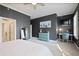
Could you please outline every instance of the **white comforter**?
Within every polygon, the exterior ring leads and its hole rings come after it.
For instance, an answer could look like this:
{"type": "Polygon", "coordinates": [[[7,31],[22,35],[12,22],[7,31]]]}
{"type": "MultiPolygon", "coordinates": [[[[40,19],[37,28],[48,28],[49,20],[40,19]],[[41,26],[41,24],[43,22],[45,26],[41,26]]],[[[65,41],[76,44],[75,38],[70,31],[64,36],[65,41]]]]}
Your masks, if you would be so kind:
{"type": "Polygon", "coordinates": [[[0,43],[0,57],[1,55],[4,56],[52,56],[52,54],[48,48],[42,45],[34,43],[29,41],[21,40],[16,40],[14,41],[2,43],[0,43]]]}

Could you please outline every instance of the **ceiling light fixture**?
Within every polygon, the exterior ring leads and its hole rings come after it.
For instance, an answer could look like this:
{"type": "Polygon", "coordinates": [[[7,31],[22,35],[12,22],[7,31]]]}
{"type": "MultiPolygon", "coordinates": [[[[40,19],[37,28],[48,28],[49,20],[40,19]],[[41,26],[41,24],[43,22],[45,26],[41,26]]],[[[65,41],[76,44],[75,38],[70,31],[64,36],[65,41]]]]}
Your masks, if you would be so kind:
{"type": "Polygon", "coordinates": [[[24,5],[30,5],[34,8],[32,9],[37,9],[38,6],[45,6],[45,4],[43,3],[39,3],[34,2],[30,3],[24,3],[24,5]]]}

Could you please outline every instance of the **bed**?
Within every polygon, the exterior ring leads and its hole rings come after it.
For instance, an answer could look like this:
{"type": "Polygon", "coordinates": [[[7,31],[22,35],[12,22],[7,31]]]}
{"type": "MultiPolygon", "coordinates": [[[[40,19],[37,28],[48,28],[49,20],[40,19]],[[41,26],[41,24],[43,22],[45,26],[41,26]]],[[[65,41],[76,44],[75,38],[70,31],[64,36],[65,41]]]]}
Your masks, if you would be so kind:
{"type": "Polygon", "coordinates": [[[46,46],[39,44],[29,41],[21,40],[15,40],[11,41],[2,43],[0,43],[0,56],[52,56],[53,54],[51,52],[46,46]]]}

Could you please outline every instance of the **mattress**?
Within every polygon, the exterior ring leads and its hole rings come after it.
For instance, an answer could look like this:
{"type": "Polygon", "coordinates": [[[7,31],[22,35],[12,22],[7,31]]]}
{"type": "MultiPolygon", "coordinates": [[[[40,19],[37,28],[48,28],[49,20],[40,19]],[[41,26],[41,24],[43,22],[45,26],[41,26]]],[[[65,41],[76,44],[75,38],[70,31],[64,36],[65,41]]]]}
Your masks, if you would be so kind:
{"type": "Polygon", "coordinates": [[[0,56],[52,56],[53,54],[51,52],[46,46],[39,44],[29,41],[23,40],[13,40],[15,41],[3,42],[5,43],[0,43],[0,56]]]}

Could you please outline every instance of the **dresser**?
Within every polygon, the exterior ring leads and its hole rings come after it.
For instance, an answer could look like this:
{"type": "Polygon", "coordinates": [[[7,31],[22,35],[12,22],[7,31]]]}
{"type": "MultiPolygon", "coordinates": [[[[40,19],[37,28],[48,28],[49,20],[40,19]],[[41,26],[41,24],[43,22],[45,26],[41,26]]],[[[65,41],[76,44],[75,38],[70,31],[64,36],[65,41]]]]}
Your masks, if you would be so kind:
{"type": "Polygon", "coordinates": [[[49,39],[49,32],[45,33],[39,33],[39,40],[46,41],[50,40],[49,39]]]}

